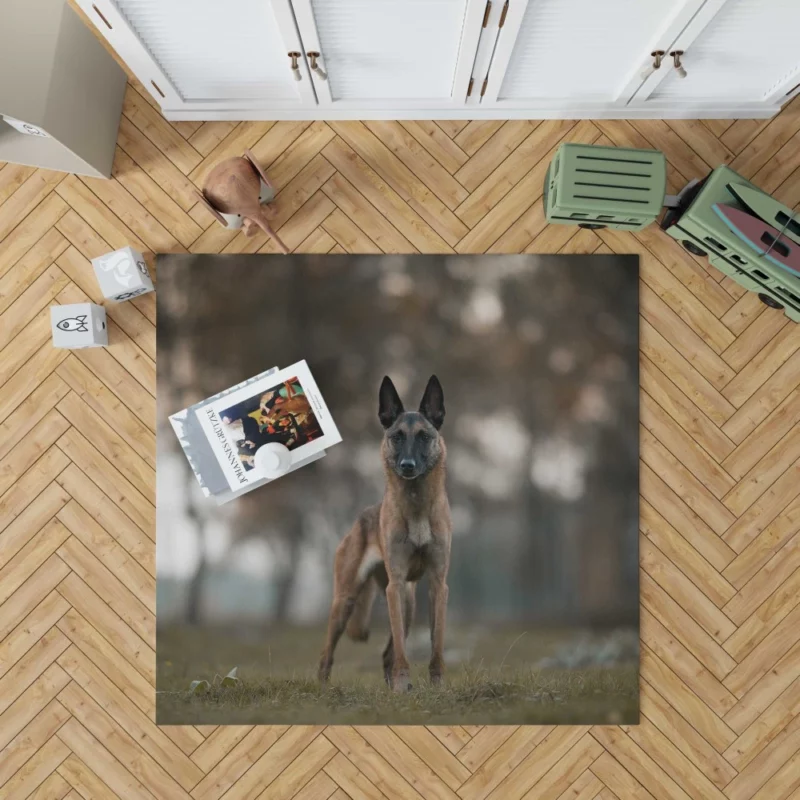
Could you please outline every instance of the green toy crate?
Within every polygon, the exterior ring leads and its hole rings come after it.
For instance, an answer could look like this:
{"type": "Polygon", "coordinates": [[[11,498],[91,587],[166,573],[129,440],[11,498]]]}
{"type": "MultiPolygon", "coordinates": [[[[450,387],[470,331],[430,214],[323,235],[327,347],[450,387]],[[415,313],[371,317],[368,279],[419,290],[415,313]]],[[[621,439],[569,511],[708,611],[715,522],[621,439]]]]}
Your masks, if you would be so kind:
{"type": "Polygon", "coordinates": [[[757,254],[749,245],[729,229],[713,209],[713,204],[722,203],[747,211],[727,187],[730,183],[758,188],[727,166],[719,166],[690,191],[682,194],[679,207],[667,210],[660,227],[669,235],[682,243],[685,249],[697,256],[708,256],[711,264],[748,290],[756,292],[764,303],[775,308],[783,308],[790,319],[800,323],[800,279],[757,254]]]}
{"type": "Polygon", "coordinates": [[[560,146],[547,171],[544,188],[544,202],[547,221],[551,223],[574,224],[586,228],[611,228],[627,230],[640,230],[656,220],[663,207],[666,189],[666,158],[660,151],[621,148],[569,143],[560,146]]]}

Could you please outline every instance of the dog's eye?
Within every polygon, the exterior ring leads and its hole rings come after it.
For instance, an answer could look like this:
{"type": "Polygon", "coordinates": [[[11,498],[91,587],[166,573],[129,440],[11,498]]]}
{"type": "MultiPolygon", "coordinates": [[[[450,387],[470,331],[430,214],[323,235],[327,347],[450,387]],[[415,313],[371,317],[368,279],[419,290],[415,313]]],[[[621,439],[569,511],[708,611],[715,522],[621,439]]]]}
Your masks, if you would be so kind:
{"type": "Polygon", "coordinates": [[[399,443],[404,439],[404,435],[402,431],[396,431],[390,436],[391,440],[395,443],[399,443]]]}
{"type": "Polygon", "coordinates": [[[423,430],[417,434],[418,441],[425,443],[431,441],[431,436],[425,432],[423,430]]]}

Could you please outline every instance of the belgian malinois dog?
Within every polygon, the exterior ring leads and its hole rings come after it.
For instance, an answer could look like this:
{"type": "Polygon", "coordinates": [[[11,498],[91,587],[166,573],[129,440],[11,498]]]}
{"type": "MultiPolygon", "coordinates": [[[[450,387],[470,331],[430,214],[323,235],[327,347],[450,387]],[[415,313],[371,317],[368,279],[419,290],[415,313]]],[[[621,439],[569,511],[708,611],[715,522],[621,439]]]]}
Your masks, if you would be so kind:
{"type": "Polygon", "coordinates": [[[383,655],[384,678],[395,692],[404,692],[411,688],[409,663],[406,655],[405,642],[414,614],[416,584],[427,571],[430,584],[430,618],[432,653],[429,669],[431,682],[440,683],[444,669],[443,655],[452,528],[449,504],[445,487],[446,446],[440,431],[445,413],[442,386],[435,375],[429,379],[418,411],[406,411],[390,378],[384,376],[379,392],[379,419],[384,429],[381,452],[386,482],[382,503],[365,509],[337,548],[334,564],[334,591],[326,640],[319,666],[319,680],[324,683],[329,679],[336,644],[345,630],[354,641],[367,641],[373,602],[379,589],[385,592],[389,612],[391,633],[383,655]]]}

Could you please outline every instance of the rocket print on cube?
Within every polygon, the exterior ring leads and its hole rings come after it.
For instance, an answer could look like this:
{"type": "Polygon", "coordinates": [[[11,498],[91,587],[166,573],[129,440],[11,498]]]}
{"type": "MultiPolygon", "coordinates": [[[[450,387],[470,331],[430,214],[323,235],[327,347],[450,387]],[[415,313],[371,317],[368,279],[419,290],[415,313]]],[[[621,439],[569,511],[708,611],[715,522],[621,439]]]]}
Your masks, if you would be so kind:
{"type": "Polygon", "coordinates": [[[87,347],[108,346],[108,337],[105,308],[91,303],[80,303],[76,304],[51,306],[51,327],[54,347],[72,349],[78,349],[87,347]]]}
{"type": "Polygon", "coordinates": [[[141,253],[128,246],[93,259],[92,262],[100,288],[105,298],[117,301],[125,301],[154,290],[153,284],[145,261],[141,253]]]}

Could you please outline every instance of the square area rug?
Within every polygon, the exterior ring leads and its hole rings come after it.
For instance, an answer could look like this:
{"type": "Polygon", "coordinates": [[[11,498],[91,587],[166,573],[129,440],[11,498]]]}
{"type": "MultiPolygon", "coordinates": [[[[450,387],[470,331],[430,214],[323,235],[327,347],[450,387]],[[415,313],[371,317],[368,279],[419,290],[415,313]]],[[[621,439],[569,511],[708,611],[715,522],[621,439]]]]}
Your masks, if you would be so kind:
{"type": "Polygon", "coordinates": [[[638,455],[639,449],[638,256],[298,255],[167,255],[158,258],[157,639],[157,721],[161,724],[636,724],[639,719],[638,455]],[[274,387],[260,380],[217,403],[207,426],[211,450],[242,484],[262,474],[267,444],[295,459],[294,470],[219,500],[197,477],[169,417],[277,367],[274,387]]]}

